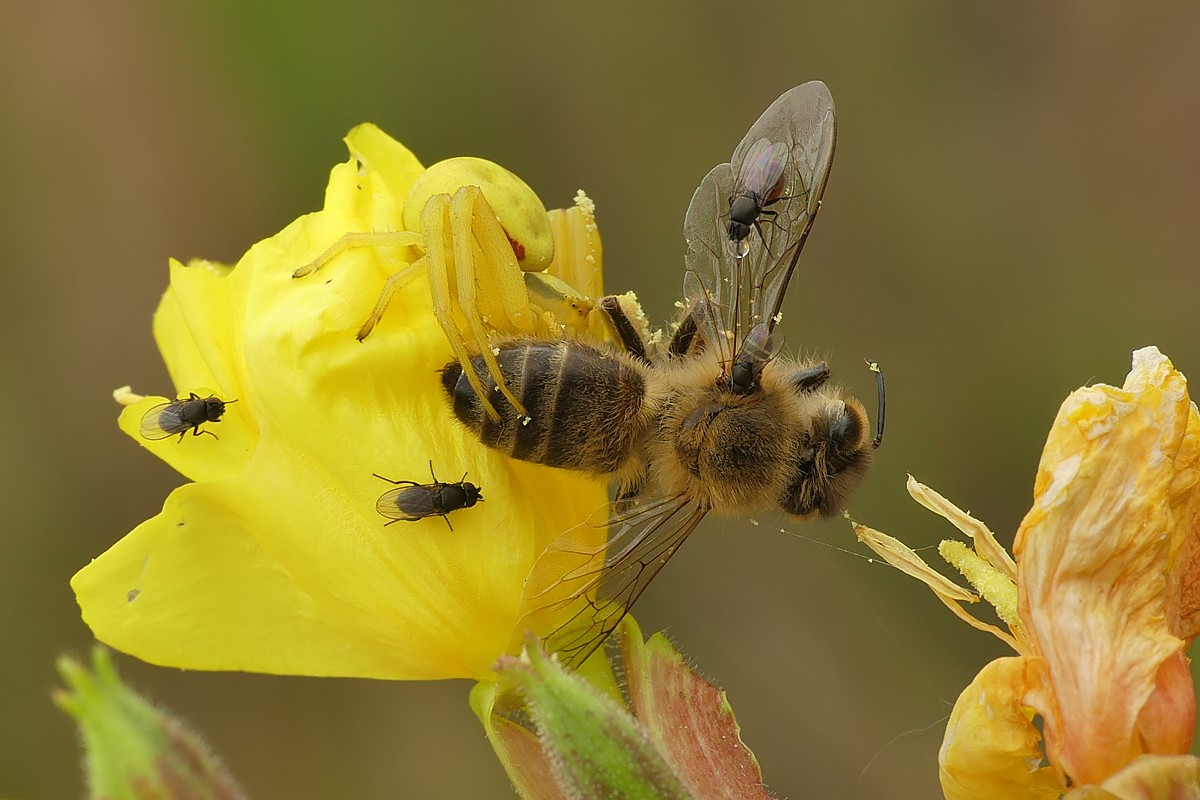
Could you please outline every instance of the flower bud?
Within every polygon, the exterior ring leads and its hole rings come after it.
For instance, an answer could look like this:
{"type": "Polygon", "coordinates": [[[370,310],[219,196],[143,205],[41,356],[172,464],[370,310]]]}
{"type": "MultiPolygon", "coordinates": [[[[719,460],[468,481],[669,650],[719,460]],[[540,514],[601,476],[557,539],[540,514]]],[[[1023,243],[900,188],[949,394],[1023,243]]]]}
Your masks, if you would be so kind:
{"type": "Polygon", "coordinates": [[[202,740],[176,717],[152,705],[121,683],[108,651],[98,646],[94,651],[91,671],[71,657],[60,658],[57,669],[70,689],[55,691],[54,702],[77,721],[86,753],[85,762],[91,797],[115,800],[235,800],[245,796],[202,740]]]}

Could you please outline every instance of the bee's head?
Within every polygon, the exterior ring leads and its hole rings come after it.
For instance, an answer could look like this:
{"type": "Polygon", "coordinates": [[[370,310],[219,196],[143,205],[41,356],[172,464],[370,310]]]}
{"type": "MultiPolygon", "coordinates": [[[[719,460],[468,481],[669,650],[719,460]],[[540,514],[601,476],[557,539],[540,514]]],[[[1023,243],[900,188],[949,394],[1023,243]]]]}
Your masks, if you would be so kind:
{"type": "Polygon", "coordinates": [[[831,397],[823,407],[814,423],[811,435],[803,438],[793,460],[791,480],[778,501],[783,510],[790,514],[804,518],[834,516],[843,509],[845,501],[859,485],[873,460],[874,449],[868,440],[869,422],[865,409],[856,399],[849,397],[831,397]]]}
{"type": "Polygon", "coordinates": [[[824,463],[825,487],[818,505],[820,516],[827,517],[840,513],[846,500],[860,484],[873,459],[874,448],[870,446],[869,437],[870,425],[865,408],[856,399],[848,397],[831,403],[826,410],[826,421],[827,441],[824,450],[824,463]]]}

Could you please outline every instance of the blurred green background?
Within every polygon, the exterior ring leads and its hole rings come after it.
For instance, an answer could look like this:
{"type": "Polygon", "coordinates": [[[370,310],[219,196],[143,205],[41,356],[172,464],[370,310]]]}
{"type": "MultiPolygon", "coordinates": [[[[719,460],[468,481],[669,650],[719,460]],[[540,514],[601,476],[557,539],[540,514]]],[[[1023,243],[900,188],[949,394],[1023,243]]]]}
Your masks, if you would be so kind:
{"type": "MultiPolygon", "coordinates": [[[[235,261],[247,247],[320,205],[329,167],[345,158],[341,136],[358,121],[376,121],[428,163],[459,153],[489,157],[523,176],[550,206],[565,206],[581,186],[597,201],[609,290],[637,289],[653,319],[669,317],[682,279],[682,216],[695,185],[780,92],[807,79],[823,78],[836,99],[841,137],[825,204],[785,308],[789,349],[826,355],[842,379],[875,408],[865,355],[886,366],[890,401],[887,439],[876,468],[850,506],[857,518],[921,546],[951,532],[904,494],[909,471],[991,524],[1007,545],[1028,506],[1040,447],[1058,405],[1069,391],[1090,381],[1121,382],[1133,348],[1156,343],[1185,373],[1200,375],[1196,314],[1200,244],[1200,5],[1081,2],[1006,4],[931,0],[888,3],[617,3],[155,2],[55,0],[5,6],[0,27],[3,325],[4,512],[0,565],[0,796],[67,799],[81,793],[73,728],[49,703],[55,656],[91,648],[67,582],[71,574],[158,508],[180,478],[116,430],[112,388],[167,385],[149,329],[170,256],[235,261]]],[[[769,786],[782,797],[936,797],[936,752],[955,696],[1004,646],[954,620],[923,587],[885,568],[805,540],[732,519],[709,521],[645,595],[637,615],[647,631],[665,627],[702,672],[726,689],[769,786]]],[[[120,658],[125,677],[203,729],[254,798],[507,797],[507,783],[466,703],[467,683],[394,683],[171,671],[120,658]]],[[[857,550],[846,523],[790,526],[804,536],[857,550]]]]}

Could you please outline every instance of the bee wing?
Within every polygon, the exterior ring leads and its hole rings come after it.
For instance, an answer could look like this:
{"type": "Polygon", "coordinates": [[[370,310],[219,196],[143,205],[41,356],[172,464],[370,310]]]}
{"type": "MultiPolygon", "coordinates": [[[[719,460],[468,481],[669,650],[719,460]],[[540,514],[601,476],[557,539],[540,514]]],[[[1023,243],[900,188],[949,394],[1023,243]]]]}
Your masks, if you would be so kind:
{"type": "Polygon", "coordinates": [[[433,490],[420,484],[392,489],[385,492],[376,500],[376,511],[383,517],[394,520],[412,521],[443,513],[434,506],[435,495],[433,490]]]}
{"type": "Polygon", "coordinates": [[[577,668],[611,633],[645,589],[708,511],[681,495],[648,500],[616,501],[590,520],[560,535],[543,553],[527,581],[525,602],[532,608],[522,619],[518,630],[545,630],[544,619],[560,620],[565,612],[571,612],[568,621],[561,624],[544,639],[548,651],[557,652],[564,663],[577,668]],[[607,526],[607,544],[602,532],[607,526]]]}
{"type": "Polygon", "coordinates": [[[684,226],[687,243],[685,293],[687,313],[700,317],[696,324],[707,342],[716,342],[724,365],[732,364],[745,332],[764,322],[771,331],[778,321],[782,303],[801,250],[815,218],[827,182],[836,144],[836,120],[832,98],[825,84],[815,80],[785,92],[758,119],[735,150],[731,163],[716,166],[700,183],[689,206],[684,226]],[[762,240],[751,244],[748,256],[738,259],[726,230],[730,200],[736,191],[761,184],[766,192],[783,176],[783,192],[758,227],[762,240]]]}
{"type": "Polygon", "coordinates": [[[153,406],[144,413],[140,421],[140,435],[144,438],[150,440],[161,440],[184,432],[193,426],[182,419],[183,404],[179,401],[170,401],[153,406]]]}
{"type": "Polygon", "coordinates": [[[836,119],[833,101],[827,87],[821,81],[811,81],[785,92],[757,119],[735,151],[731,167],[736,174],[748,164],[751,171],[762,168],[750,159],[765,160],[761,155],[762,141],[786,144],[787,156],[784,172],[785,183],[780,200],[771,206],[775,216],[761,225],[763,242],[757,247],[751,247],[746,272],[752,284],[747,294],[750,303],[749,323],[767,322],[769,327],[774,328],[791,277],[818,210],[827,183],[836,145],[836,119]]]}
{"type": "Polygon", "coordinates": [[[721,164],[712,169],[697,187],[685,216],[684,229],[687,246],[685,258],[686,269],[684,282],[685,314],[691,315],[698,331],[707,347],[717,347],[722,363],[727,364],[733,359],[729,334],[737,334],[735,314],[739,304],[735,295],[740,285],[736,279],[736,265],[726,244],[727,234],[722,218],[728,219],[728,208],[733,179],[729,164],[721,164]]]}

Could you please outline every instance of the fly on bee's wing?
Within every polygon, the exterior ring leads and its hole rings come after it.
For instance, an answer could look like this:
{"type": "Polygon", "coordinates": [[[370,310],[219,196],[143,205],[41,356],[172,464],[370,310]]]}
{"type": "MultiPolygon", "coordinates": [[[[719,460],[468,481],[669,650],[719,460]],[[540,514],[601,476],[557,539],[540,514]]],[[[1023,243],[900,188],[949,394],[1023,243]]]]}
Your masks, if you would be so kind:
{"type": "Polygon", "coordinates": [[[531,608],[520,621],[516,630],[553,631],[545,638],[545,646],[569,666],[578,668],[615,628],[654,577],[708,512],[681,494],[669,497],[637,498],[616,501],[600,509],[585,522],[557,537],[539,558],[526,583],[522,605],[531,608]]]}
{"type": "Polygon", "coordinates": [[[722,364],[731,365],[746,333],[758,323],[766,323],[770,332],[777,323],[788,284],[819,207],[828,178],[836,143],[836,120],[832,98],[823,82],[812,81],[785,92],[760,116],[736,148],[731,163],[717,166],[706,176],[694,194],[685,219],[687,246],[685,292],[687,310],[701,308],[700,328],[708,341],[718,342],[722,364]],[[754,198],[752,225],[757,232],[736,240],[724,220],[737,213],[736,205],[749,196],[754,198]]]}

